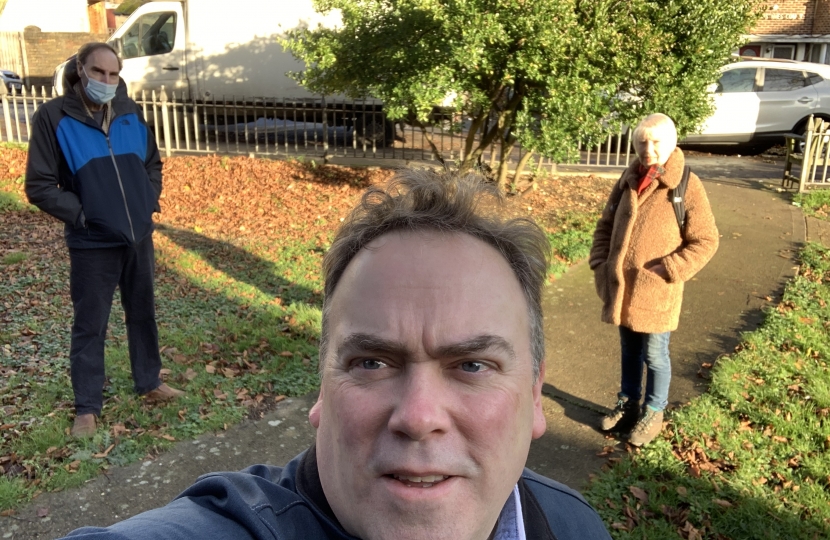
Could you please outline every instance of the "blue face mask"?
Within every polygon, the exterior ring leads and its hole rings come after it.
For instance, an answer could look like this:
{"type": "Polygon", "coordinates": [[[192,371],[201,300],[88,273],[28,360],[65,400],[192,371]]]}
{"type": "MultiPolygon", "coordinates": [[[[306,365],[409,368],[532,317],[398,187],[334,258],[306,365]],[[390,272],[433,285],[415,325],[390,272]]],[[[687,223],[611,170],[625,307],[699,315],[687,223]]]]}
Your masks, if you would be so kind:
{"type": "Polygon", "coordinates": [[[88,82],[84,88],[88,98],[93,102],[100,105],[103,105],[109,102],[115,97],[118,84],[106,84],[91,78],[86,73],[84,68],[82,66],[82,69],[87,77],[88,82]]]}

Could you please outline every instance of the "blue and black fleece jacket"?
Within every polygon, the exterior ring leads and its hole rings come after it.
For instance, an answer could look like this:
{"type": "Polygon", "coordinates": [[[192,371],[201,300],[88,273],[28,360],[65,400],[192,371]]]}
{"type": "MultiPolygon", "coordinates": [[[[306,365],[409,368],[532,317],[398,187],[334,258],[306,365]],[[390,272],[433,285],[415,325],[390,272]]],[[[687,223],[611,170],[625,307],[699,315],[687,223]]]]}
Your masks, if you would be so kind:
{"type": "Polygon", "coordinates": [[[86,249],[135,245],[153,232],[152,212],[160,210],[158,202],[162,187],[162,164],[155,140],[145,121],[137,104],[127,96],[125,82],[121,80],[112,104],[114,116],[107,134],[87,113],[80,95],[65,81],[66,94],[42,105],[34,115],[29,146],[25,188],[29,202],[65,223],[65,238],[68,248],[86,249]]]}

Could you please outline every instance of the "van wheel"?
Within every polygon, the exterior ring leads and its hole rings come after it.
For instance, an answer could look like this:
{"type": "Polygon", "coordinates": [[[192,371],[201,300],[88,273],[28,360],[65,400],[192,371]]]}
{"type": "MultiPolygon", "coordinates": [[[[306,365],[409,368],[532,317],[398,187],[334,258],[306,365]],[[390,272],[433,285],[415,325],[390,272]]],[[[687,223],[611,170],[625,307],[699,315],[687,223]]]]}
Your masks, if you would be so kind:
{"type": "Polygon", "coordinates": [[[354,122],[354,131],[356,140],[359,147],[365,145],[367,149],[372,148],[373,144],[375,148],[380,148],[393,145],[395,138],[395,125],[381,113],[366,113],[356,115],[354,122]]]}

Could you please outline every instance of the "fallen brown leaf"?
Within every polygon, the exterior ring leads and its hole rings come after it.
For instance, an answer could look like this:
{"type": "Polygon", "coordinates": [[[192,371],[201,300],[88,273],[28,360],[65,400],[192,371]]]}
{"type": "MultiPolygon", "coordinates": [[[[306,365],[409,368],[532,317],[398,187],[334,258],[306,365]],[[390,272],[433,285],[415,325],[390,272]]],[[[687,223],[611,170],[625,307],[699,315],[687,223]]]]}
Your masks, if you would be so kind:
{"type": "Polygon", "coordinates": [[[639,500],[644,503],[648,503],[649,498],[646,492],[642,489],[636,486],[629,486],[629,491],[635,497],[639,500]]]}

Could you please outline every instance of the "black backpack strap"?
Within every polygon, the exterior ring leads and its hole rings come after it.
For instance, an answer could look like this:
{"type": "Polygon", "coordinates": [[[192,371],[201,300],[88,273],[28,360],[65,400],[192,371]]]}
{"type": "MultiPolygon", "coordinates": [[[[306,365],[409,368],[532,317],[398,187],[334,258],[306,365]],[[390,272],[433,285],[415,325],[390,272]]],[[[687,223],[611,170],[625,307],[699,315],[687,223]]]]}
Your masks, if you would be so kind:
{"type": "Polygon", "coordinates": [[[680,228],[682,233],[685,228],[685,219],[686,215],[685,202],[685,195],[688,184],[690,172],[690,167],[686,165],[680,182],[678,186],[670,191],[670,195],[679,228],[680,228]]]}

